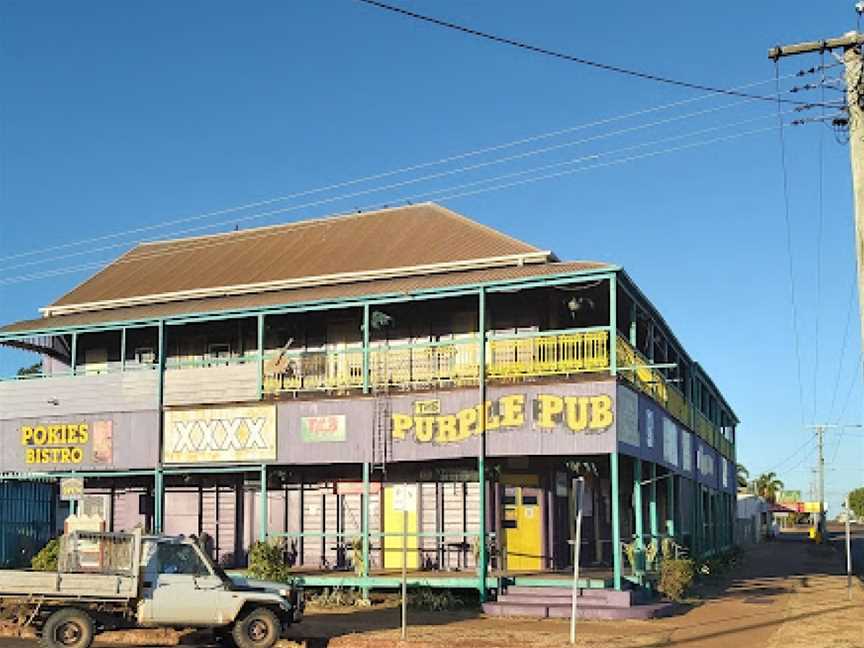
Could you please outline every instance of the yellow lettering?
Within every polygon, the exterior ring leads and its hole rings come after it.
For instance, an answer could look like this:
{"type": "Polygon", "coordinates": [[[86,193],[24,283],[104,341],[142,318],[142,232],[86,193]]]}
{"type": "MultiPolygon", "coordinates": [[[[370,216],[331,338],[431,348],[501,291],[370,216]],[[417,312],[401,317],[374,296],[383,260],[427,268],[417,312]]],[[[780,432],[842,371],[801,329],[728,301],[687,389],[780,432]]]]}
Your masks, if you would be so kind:
{"type": "Polygon", "coordinates": [[[459,411],[456,416],[458,420],[458,432],[456,440],[461,441],[469,438],[473,434],[477,434],[480,427],[476,425],[479,417],[479,406],[465,409],[459,411]]]}
{"type": "Polygon", "coordinates": [[[78,434],[79,438],[78,443],[82,444],[86,444],[89,440],[89,424],[83,423],[78,426],[78,434]]]}
{"type": "Polygon", "coordinates": [[[394,439],[404,440],[408,431],[412,428],[413,421],[412,417],[404,414],[392,414],[392,430],[391,434],[394,439]]]}
{"type": "Polygon", "coordinates": [[[71,459],[71,453],[69,448],[62,448],[60,454],[60,463],[70,463],[71,459]]]}
{"type": "Polygon", "coordinates": [[[564,403],[563,398],[553,395],[541,395],[538,396],[538,418],[537,425],[542,429],[551,429],[557,426],[558,419],[564,408],[564,403]]]}
{"type": "Polygon", "coordinates": [[[47,438],[47,432],[44,426],[37,426],[34,428],[33,439],[35,444],[39,446],[45,445],[47,438]]]}
{"type": "Polygon", "coordinates": [[[25,460],[27,464],[31,464],[35,463],[35,450],[32,448],[27,448],[25,456],[25,460]]]}
{"type": "Polygon", "coordinates": [[[590,397],[591,407],[591,417],[589,425],[590,429],[605,429],[612,425],[614,419],[612,409],[612,398],[607,395],[596,396],[590,397]]]}
{"type": "Polygon", "coordinates": [[[501,418],[500,423],[501,427],[521,427],[524,423],[525,418],[524,413],[524,408],[525,396],[522,394],[512,394],[514,395],[505,396],[499,399],[499,404],[501,412],[501,418]]]}
{"type": "Polygon", "coordinates": [[[440,444],[452,443],[456,441],[457,429],[457,418],[453,415],[446,415],[434,418],[436,419],[438,429],[436,437],[436,442],[440,444]]]}
{"type": "Polygon", "coordinates": [[[59,428],[62,426],[54,425],[49,425],[47,428],[48,443],[54,445],[61,443],[59,432],[59,428]]]}
{"type": "Polygon", "coordinates": [[[33,436],[33,428],[29,426],[21,426],[21,441],[22,445],[29,445],[32,440],[33,436]]]}
{"type": "Polygon", "coordinates": [[[496,430],[500,428],[500,416],[497,414],[493,415],[492,413],[493,405],[491,401],[486,401],[485,404],[486,419],[485,430],[488,431],[496,430]]]}
{"type": "Polygon", "coordinates": [[[417,417],[415,420],[415,438],[418,442],[427,443],[432,440],[434,432],[434,423],[435,419],[432,417],[417,417]]]}
{"type": "Polygon", "coordinates": [[[588,423],[588,409],[589,399],[586,397],[565,397],[566,422],[571,431],[575,432],[579,432],[585,429],[588,423]]]}

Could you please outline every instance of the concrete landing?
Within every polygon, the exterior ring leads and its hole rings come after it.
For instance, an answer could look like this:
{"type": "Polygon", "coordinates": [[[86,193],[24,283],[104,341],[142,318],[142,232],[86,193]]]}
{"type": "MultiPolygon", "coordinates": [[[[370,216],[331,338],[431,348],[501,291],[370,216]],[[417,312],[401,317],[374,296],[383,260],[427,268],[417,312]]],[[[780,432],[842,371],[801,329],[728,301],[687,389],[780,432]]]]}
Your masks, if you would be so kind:
{"type": "MultiPolygon", "coordinates": [[[[578,594],[577,603],[577,618],[590,619],[648,619],[671,615],[676,609],[676,604],[651,600],[642,592],[629,590],[619,591],[608,589],[581,589],[578,594]]],[[[507,588],[506,592],[499,595],[497,600],[483,604],[484,613],[491,616],[519,616],[539,618],[569,618],[571,613],[571,590],[566,588],[532,587],[519,586],[507,588]]]]}

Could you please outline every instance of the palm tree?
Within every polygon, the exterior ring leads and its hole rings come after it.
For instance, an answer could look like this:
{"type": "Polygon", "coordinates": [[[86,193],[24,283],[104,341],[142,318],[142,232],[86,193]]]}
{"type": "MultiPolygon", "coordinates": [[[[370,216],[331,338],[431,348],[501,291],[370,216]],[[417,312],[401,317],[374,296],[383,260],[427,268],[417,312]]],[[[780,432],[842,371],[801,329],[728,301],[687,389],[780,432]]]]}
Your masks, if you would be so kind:
{"type": "Polygon", "coordinates": [[[769,502],[775,503],[778,492],[782,491],[784,487],[784,483],[778,479],[776,473],[772,472],[760,474],[756,479],[754,484],[756,494],[764,498],[769,502]]]}
{"type": "Polygon", "coordinates": [[[749,484],[749,472],[746,467],[742,464],[736,462],[736,474],[737,484],[740,489],[746,489],[749,484]]]}

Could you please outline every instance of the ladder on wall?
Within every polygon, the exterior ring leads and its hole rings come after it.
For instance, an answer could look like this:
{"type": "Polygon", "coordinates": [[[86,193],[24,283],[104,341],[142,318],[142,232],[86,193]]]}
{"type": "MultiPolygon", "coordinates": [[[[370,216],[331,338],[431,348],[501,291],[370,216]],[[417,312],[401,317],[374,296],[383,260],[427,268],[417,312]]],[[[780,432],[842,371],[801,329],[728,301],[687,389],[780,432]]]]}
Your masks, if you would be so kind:
{"type": "Polygon", "coordinates": [[[392,434],[392,404],[389,394],[385,392],[375,397],[374,404],[372,439],[372,470],[386,474],[387,463],[391,455],[392,434]]]}

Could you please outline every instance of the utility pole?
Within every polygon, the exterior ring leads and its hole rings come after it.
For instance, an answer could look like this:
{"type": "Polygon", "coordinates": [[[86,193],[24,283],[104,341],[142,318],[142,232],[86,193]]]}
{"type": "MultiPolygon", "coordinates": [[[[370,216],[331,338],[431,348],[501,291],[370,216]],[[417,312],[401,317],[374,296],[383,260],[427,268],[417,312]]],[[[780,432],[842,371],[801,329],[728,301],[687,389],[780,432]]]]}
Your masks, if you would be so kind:
{"type": "MultiPolygon", "coordinates": [[[[851,31],[839,37],[775,47],[769,50],[769,58],[775,61],[785,57],[813,53],[823,53],[827,51],[842,50],[845,69],[847,107],[848,113],[847,117],[854,198],[855,224],[855,244],[857,267],[860,330],[862,349],[864,349],[864,121],[864,78],[862,78],[862,57],[861,46],[864,42],[864,35],[856,31],[851,31]]],[[[855,8],[860,16],[864,12],[864,4],[858,3],[855,8]]]]}
{"type": "Polygon", "coordinates": [[[825,482],[824,459],[824,438],[825,426],[821,425],[816,428],[818,451],[819,506],[819,515],[817,528],[819,533],[820,542],[824,541],[826,529],[825,510],[825,482]]]}

